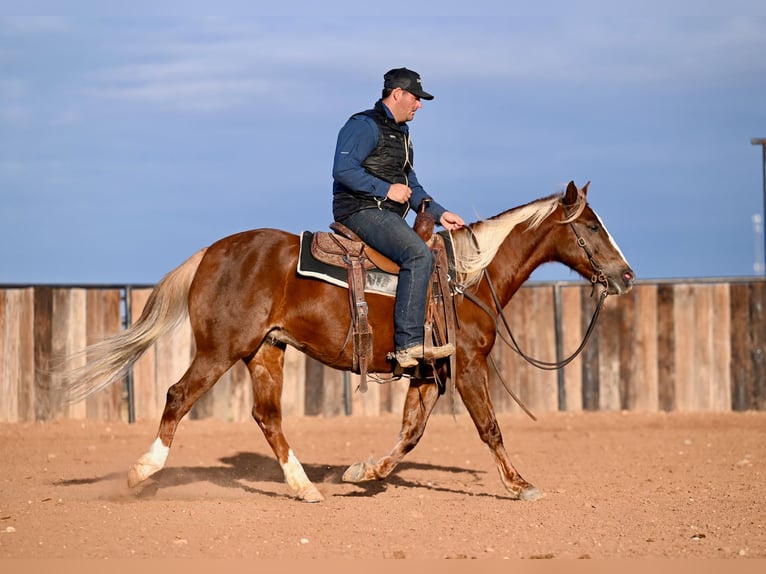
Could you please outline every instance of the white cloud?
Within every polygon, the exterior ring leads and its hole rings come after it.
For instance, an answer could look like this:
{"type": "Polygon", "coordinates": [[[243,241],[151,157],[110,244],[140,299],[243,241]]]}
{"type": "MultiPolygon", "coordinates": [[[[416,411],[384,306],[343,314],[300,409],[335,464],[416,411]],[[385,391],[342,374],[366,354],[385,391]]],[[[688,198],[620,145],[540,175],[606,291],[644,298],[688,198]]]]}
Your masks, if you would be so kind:
{"type": "MultiPolygon", "coordinates": [[[[96,72],[84,93],[99,97],[166,104],[182,109],[211,110],[241,106],[271,93],[275,99],[295,91],[291,84],[301,82],[300,76],[290,72],[291,58],[285,51],[274,51],[275,38],[265,34],[251,39],[232,36],[228,27],[212,32],[208,31],[203,39],[181,39],[175,42],[139,40],[140,49],[124,46],[120,53],[129,61],[123,64],[96,72]]],[[[298,59],[292,59],[293,64],[308,65],[311,55],[304,54],[298,59]]]]}
{"type": "MultiPolygon", "coordinates": [[[[460,86],[483,80],[524,85],[587,88],[615,85],[625,86],[702,87],[729,81],[733,77],[766,73],[765,18],[744,15],[751,2],[734,3],[739,8],[700,13],[693,2],[674,6],[673,11],[658,2],[630,7],[586,0],[575,7],[565,3],[557,9],[527,8],[502,17],[416,18],[397,24],[397,32],[382,51],[378,38],[378,20],[370,18],[319,19],[296,18],[136,19],[110,25],[109,21],[44,18],[0,19],[3,30],[33,37],[46,30],[66,31],[68,43],[85,42],[88,59],[60,63],[61,71],[74,70],[62,89],[92,98],[133,102],[176,110],[213,112],[252,105],[291,107],[311,100],[319,85],[336,90],[368,90],[364,83],[378,88],[383,70],[395,65],[406,65],[422,72],[432,82],[460,86]]],[[[13,122],[25,118],[24,107],[11,92],[25,90],[20,82],[0,81],[0,117],[13,122]]],[[[45,55],[55,62],[56,53],[45,55]]]]}

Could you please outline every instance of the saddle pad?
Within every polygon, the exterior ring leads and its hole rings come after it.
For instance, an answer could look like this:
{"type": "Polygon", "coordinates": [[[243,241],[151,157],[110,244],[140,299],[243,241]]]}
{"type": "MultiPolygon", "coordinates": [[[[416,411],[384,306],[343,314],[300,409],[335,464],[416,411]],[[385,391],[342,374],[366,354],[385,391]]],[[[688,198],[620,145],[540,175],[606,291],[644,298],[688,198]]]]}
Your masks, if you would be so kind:
{"type": "MultiPolygon", "coordinates": [[[[298,275],[319,279],[344,288],[348,288],[348,272],[346,267],[336,267],[317,260],[311,253],[311,249],[314,233],[309,231],[302,231],[300,241],[300,251],[297,266],[298,275]]],[[[365,292],[394,297],[398,281],[398,276],[375,269],[365,271],[365,292]]]]}

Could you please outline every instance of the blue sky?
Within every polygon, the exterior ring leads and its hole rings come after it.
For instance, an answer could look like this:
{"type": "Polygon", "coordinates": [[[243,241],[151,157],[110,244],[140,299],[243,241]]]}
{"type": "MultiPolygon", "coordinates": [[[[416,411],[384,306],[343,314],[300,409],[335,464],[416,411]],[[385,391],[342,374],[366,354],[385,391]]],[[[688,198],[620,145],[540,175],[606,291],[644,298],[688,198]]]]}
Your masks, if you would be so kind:
{"type": "MultiPolygon", "coordinates": [[[[766,5],[763,1],[683,2],[541,2],[534,5],[478,3],[490,16],[462,16],[446,2],[439,18],[416,6],[405,17],[382,19],[383,7],[365,16],[345,17],[332,1],[299,17],[239,14],[200,15],[183,3],[163,3],[163,12],[150,12],[131,2],[130,14],[31,16],[0,16],[0,283],[153,283],[203,245],[248,228],[325,229],[331,220],[331,162],[338,130],[351,113],[369,108],[379,96],[384,71],[401,65],[416,70],[435,99],[425,104],[411,124],[419,180],[438,201],[471,222],[563,189],[568,181],[591,182],[589,198],[641,279],[753,276],[755,259],[763,253],[763,238],[755,235],[751,216],[763,213],[762,149],[749,141],[766,135],[766,5]]],[[[575,279],[563,266],[545,266],[534,279],[575,279]]]]}

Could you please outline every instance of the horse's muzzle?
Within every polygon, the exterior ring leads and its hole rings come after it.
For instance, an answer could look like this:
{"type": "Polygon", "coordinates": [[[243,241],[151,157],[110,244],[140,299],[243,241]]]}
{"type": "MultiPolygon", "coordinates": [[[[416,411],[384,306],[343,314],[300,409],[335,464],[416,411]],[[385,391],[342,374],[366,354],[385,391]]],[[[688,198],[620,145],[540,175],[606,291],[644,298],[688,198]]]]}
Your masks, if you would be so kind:
{"type": "Polygon", "coordinates": [[[632,269],[628,268],[623,270],[618,274],[613,275],[609,275],[607,280],[609,285],[608,290],[610,294],[622,295],[628,293],[632,288],[635,281],[635,274],[632,269]]]}

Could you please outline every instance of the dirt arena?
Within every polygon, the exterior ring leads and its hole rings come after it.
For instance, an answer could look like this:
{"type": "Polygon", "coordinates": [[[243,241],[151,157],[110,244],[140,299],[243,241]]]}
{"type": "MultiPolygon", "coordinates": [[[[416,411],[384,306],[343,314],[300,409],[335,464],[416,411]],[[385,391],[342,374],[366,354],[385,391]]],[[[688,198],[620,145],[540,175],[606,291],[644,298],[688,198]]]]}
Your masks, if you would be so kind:
{"type": "Polygon", "coordinates": [[[766,413],[714,414],[557,413],[541,415],[537,423],[520,414],[500,417],[505,440],[518,471],[547,495],[534,503],[507,499],[492,460],[466,415],[433,417],[422,442],[387,481],[353,485],[339,481],[347,465],[389,451],[400,427],[397,417],[357,418],[296,418],[285,421],[287,436],[310,476],[327,498],[323,504],[305,504],[291,498],[279,467],[256,425],[212,420],[182,422],[165,469],[138,490],[128,491],[125,469],[148,448],[156,430],[156,421],[132,425],[66,421],[31,425],[0,425],[0,558],[478,558],[766,558],[766,413]]]}

